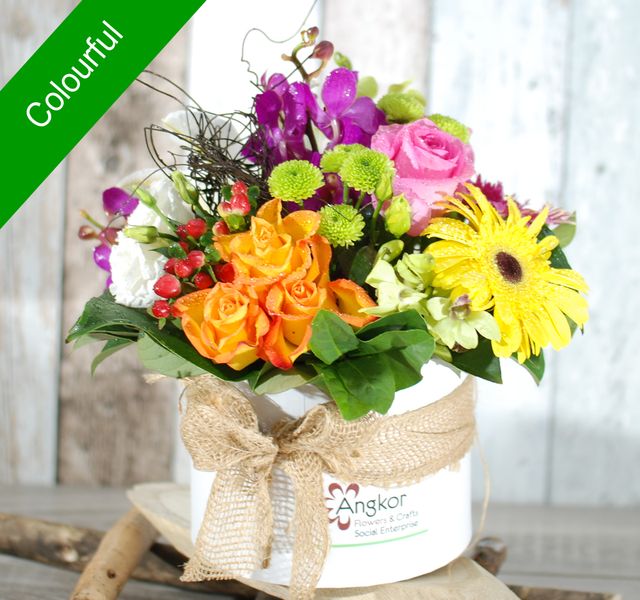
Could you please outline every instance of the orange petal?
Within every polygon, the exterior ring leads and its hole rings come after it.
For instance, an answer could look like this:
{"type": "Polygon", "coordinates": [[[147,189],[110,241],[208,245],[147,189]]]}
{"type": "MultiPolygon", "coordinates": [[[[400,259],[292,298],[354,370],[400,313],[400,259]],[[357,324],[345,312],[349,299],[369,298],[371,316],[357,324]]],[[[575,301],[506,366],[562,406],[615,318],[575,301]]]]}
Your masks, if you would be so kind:
{"type": "Polygon", "coordinates": [[[344,321],[355,327],[360,327],[377,319],[378,318],[372,315],[367,315],[360,312],[362,308],[376,307],[376,303],[371,299],[364,289],[352,281],[345,279],[340,279],[330,282],[328,285],[333,297],[329,305],[330,309],[337,313],[344,321]]]}
{"type": "Polygon", "coordinates": [[[284,231],[290,235],[296,241],[309,238],[315,235],[320,225],[321,215],[317,212],[306,210],[300,210],[292,213],[285,217],[282,223],[284,231]]]}
{"type": "Polygon", "coordinates": [[[280,199],[274,199],[263,204],[257,212],[256,216],[270,223],[275,226],[277,231],[280,232],[282,227],[282,221],[281,217],[282,205],[280,199]]]}

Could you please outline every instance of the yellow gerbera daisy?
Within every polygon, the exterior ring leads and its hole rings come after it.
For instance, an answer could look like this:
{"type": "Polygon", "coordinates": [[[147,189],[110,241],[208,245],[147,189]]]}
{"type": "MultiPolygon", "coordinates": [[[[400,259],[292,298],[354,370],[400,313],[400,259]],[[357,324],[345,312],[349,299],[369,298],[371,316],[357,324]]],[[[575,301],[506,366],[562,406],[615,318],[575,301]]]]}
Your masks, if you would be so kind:
{"type": "Polygon", "coordinates": [[[550,263],[551,252],[560,242],[552,234],[538,241],[538,236],[547,218],[548,209],[543,210],[530,224],[531,217],[523,217],[516,203],[509,199],[509,216],[504,220],[477,187],[468,184],[469,193],[446,198],[446,212],[457,212],[465,218],[465,222],[447,216],[433,219],[423,234],[439,240],[429,244],[428,251],[435,259],[433,286],[451,291],[452,300],[466,293],[470,297],[472,311],[492,310],[501,332],[501,340],[491,342],[496,356],[508,357],[516,353],[520,362],[540,353],[541,349],[550,344],[557,350],[565,346],[571,341],[571,331],[566,316],[581,327],[588,321],[588,308],[586,300],[580,293],[588,289],[583,277],[573,270],[553,268],[550,263]]]}

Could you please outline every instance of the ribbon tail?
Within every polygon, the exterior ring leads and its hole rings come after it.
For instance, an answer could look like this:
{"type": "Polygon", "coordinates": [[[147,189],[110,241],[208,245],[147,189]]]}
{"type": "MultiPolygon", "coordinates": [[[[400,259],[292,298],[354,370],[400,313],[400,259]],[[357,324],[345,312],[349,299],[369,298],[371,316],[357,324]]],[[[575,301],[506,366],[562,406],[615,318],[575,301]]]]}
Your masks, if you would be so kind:
{"type": "Polygon", "coordinates": [[[281,467],[292,480],[295,499],[293,563],[290,586],[290,599],[295,600],[312,600],[329,550],[329,536],[327,512],[324,500],[322,469],[322,463],[318,457],[306,455],[292,458],[281,467]]]}
{"type": "Polygon", "coordinates": [[[181,580],[188,582],[231,579],[250,576],[255,570],[262,568],[270,558],[271,539],[273,534],[273,519],[268,478],[249,475],[240,470],[231,468],[217,473],[208,501],[205,515],[196,542],[195,553],[186,566],[181,580]]]}

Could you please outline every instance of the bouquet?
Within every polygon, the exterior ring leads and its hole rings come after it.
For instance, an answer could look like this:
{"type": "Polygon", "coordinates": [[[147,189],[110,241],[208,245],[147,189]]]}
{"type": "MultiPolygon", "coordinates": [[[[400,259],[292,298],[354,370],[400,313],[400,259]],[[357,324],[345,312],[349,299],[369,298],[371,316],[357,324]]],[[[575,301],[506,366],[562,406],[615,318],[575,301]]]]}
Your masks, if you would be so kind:
{"type": "Polygon", "coordinates": [[[416,384],[423,365],[432,359],[490,381],[500,382],[500,358],[514,357],[540,380],[544,370],[543,349],[550,345],[557,350],[569,343],[573,330],[588,321],[584,279],[571,269],[562,249],[575,227],[574,215],[547,206],[538,212],[505,195],[501,183],[488,183],[475,173],[470,129],[450,116],[427,114],[424,97],[404,84],[394,85],[376,101],[377,85],[373,77],[361,77],[328,41],[316,43],[317,29],[308,30],[287,60],[296,67],[300,81],[277,74],[262,77],[252,113],[218,116],[191,109],[166,121],[186,152],[184,162],[147,177],[141,175],[103,193],[103,205],[109,223],[83,226],[79,234],[85,239],[100,238],[93,257],[97,265],[110,273],[105,294],[90,301],[68,337],[106,339],[105,347],[94,363],[134,342],[146,367],[165,375],[184,377],[207,373],[229,381],[246,381],[256,393],[275,392],[310,382],[326,390],[347,420],[372,412],[387,413],[397,390],[416,384]],[[333,57],[338,66],[317,83],[333,57]],[[321,64],[311,73],[304,64],[313,58],[321,64]],[[298,55],[308,47],[312,52],[305,62],[298,55]]]}
{"type": "MultiPolygon", "coordinates": [[[[534,209],[475,172],[471,129],[450,116],[429,113],[421,93],[402,82],[379,94],[375,78],[361,74],[312,27],[284,60],[294,73],[261,76],[251,112],[216,115],[191,105],[146,130],[158,170],[134,175],[103,193],[106,224],[93,219],[79,231],[82,238],[100,240],[94,251],[95,264],[109,273],[105,294],[89,301],[69,335],[69,341],[105,340],[93,364],[134,343],[144,366],[166,376],[191,379],[207,374],[227,382],[243,382],[257,395],[273,394],[312,383],[332,400],[345,426],[371,413],[387,414],[398,392],[420,383],[425,364],[433,362],[494,382],[501,382],[500,359],[513,357],[540,381],[544,371],[543,349],[562,349],[588,320],[585,281],[569,264],[563,250],[575,231],[575,216],[557,208],[534,209]],[[168,160],[153,149],[158,135],[169,135],[179,147],[168,160]]],[[[284,469],[294,480],[300,473],[284,469]]]]}

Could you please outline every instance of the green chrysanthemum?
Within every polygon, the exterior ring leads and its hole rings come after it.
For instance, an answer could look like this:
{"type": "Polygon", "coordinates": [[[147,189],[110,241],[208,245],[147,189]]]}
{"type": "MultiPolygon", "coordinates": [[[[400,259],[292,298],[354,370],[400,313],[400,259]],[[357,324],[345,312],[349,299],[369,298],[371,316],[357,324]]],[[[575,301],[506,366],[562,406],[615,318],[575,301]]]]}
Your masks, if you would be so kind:
{"type": "Polygon", "coordinates": [[[344,162],[339,172],[341,178],[344,184],[355,190],[369,194],[374,193],[379,186],[392,179],[395,173],[393,162],[383,153],[369,149],[366,149],[359,152],[351,154],[344,162]]]}
{"type": "Polygon", "coordinates": [[[292,160],[282,163],[274,168],[268,180],[269,189],[272,196],[284,201],[292,201],[300,204],[305,200],[311,197],[315,192],[319,188],[324,184],[324,179],[322,173],[319,169],[309,162],[304,160],[292,160]]]}
{"type": "Polygon", "coordinates": [[[360,144],[353,144],[347,145],[341,144],[336,146],[331,150],[327,151],[322,157],[320,165],[322,170],[326,172],[338,173],[346,159],[350,157],[351,155],[367,149],[366,147],[360,144]]]}
{"type": "Polygon", "coordinates": [[[410,90],[407,92],[391,92],[384,95],[378,102],[378,107],[386,114],[388,122],[399,123],[410,123],[423,117],[425,112],[426,104],[424,97],[414,90],[410,90]]]}
{"type": "Polygon", "coordinates": [[[428,117],[437,127],[462,141],[465,144],[469,142],[470,134],[470,129],[455,119],[451,117],[439,114],[433,114],[428,117]]]}
{"type": "Polygon", "coordinates": [[[321,222],[319,229],[320,235],[324,236],[332,246],[336,247],[340,246],[349,247],[362,238],[365,223],[363,217],[353,206],[344,204],[338,205],[329,205],[325,206],[320,210],[321,222]]]}

